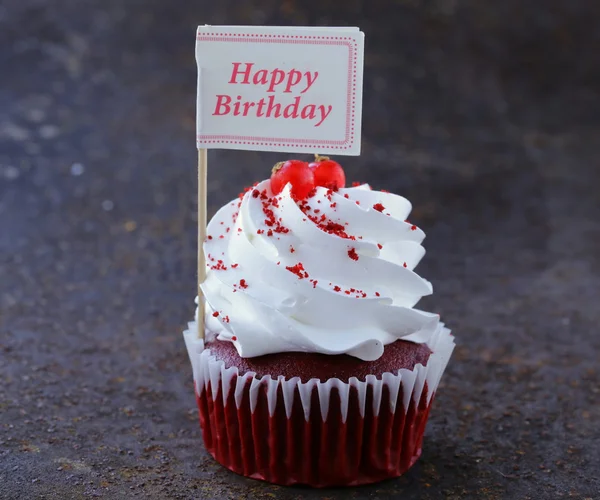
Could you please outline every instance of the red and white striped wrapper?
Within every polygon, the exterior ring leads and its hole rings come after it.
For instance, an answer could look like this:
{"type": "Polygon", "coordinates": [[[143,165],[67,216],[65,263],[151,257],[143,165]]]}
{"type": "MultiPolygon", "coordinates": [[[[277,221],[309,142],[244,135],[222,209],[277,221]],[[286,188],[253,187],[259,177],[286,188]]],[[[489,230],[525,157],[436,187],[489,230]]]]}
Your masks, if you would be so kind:
{"type": "Polygon", "coordinates": [[[237,367],[226,368],[224,362],[215,358],[196,335],[196,324],[190,322],[184,336],[192,366],[201,425],[206,448],[220,464],[241,475],[283,485],[302,484],[315,487],[352,486],[371,483],[401,475],[413,465],[421,454],[421,445],[427,419],[438,384],[455,346],[453,335],[441,324],[428,343],[432,352],[426,366],[419,364],[412,370],[403,369],[377,377],[369,374],[363,382],[352,376],[347,382],[334,378],[322,382],[315,378],[303,383],[298,376],[290,379],[274,374],[258,378],[254,372],[240,373],[237,367]]]}

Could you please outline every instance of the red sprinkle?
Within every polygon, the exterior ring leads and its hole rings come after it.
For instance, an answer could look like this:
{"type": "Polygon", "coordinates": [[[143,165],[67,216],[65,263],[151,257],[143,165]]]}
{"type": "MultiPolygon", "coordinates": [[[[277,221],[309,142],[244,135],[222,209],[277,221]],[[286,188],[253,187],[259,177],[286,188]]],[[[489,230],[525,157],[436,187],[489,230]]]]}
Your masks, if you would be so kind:
{"type": "Polygon", "coordinates": [[[237,263],[233,264],[231,264],[231,268],[236,268],[240,265],[237,263]]]}
{"type": "Polygon", "coordinates": [[[229,316],[225,316],[223,319],[224,322],[229,323],[230,319],[229,321],[229,316]]]}
{"type": "Polygon", "coordinates": [[[410,229],[413,231],[414,231],[418,228],[417,227],[416,225],[412,225],[410,229]]]}
{"type": "Polygon", "coordinates": [[[258,183],[253,184],[255,185],[249,187],[245,187],[244,189],[238,196],[240,200],[244,197],[246,193],[254,188],[258,183]]]}
{"type": "Polygon", "coordinates": [[[353,181],[355,182],[352,182],[352,187],[358,187],[362,184],[361,183],[357,181],[353,181]]]}
{"type": "MultiPolygon", "coordinates": [[[[227,269],[228,268],[224,265],[223,260],[219,259],[215,265],[211,265],[210,268],[212,270],[221,270],[226,271],[227,269]]],[[[214,259],[209,256],[210,260],[213,262],[216,260],[214,259]]]]}
{"type": "Polygon", "coordinates": [[[219,316],[219,312],[218,311],[214,311],[212,315],[213,317],[217,317],[219,316]]]}
{"type": "Polygon", "coordinates": [[[308,278],[308,274],[305,270],[302,263],[301,264],[300,262],[293,266],[286,266],[286,269],[294,274],[298,276],[299,279],[308,278]]]}
{"type": "Polygon", "coordinates": [[[236,336],[232,336],[231,339],[233,341],[237,341],[237,337],[236,336]]]}
{"type": "Polygon", "coordinates": [[[381,250],[383,248],[381,244],[377,243],[378,248],[381,250]]]}
{"type": "Polygon", "coordinates": [[[355,240],[357,238],[355,236],[347,234],[344,226],[329,219],[323,213],[320,218],[311,215],[307,215],[309,219],[315,223],[319,229],[330,234],[333,234],[345,239],[355,240]]]}
{"type": "Polygon", "coordinates": [[[407,264],[405,261],[403,264],[403,267],[407,268],[407,264]]]}
{"type": "Polygon", "coordinates": [[[380,212],[384,212],[382,211],[386,209],[385,208],[381,203],[376,203],[378,204],[373,205],[373,209],[380,212]]]}
{"type": "Polygon", "coordinates": [[[212,240],[214,238],[210,235],[208,235],[207,238],[208,240],[212,240]]]}
{"type": "Polygon", "coordinates": [[[379,292],[375,292],[375,294],[378,298],[380,295],[380,293],[379,292]]]}
{"type": "Polygon", "coordinates": [[[240,287],[244,289],[248,288],[248,286],[245,279],[241,279],[239,285],[240,287]]]}
{"type": "Polygon", "coordinates": [[[292,246],[290,246],[290,253],[294,253],[295,252],[295,248],[292,246]]]}
{"type": "Polygon", "coordinates": [[[263,212],[266,217],[264,222],[267,227],[272,228],[273,233],[288,233],[290,230],[281,224],[281,218],[277,219],[271,207],[278,207],[278,201],[277,197],[269,198],[266,194],[266,190],[259,194],[262,201],[263,208],[263,212]]]}
{"type": "Polygon", "coordinates": [[[339,292],[341,291],[341,288],[340,287],[336,285],[335,287],[334,285],[334,291],[339,292]]]}
{"type": "Polygon", "coordinates": [[[357,261],[359,260],[359,257],[354,247],[349,250],[348,251],[348,255],[352,260],[357,261]]]}

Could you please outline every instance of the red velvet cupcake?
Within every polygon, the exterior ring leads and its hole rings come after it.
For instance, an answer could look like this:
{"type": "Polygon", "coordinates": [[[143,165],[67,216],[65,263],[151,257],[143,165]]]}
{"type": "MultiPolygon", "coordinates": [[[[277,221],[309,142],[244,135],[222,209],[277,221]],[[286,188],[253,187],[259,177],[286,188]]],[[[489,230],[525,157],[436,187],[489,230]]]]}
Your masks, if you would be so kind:
{"type": "MultiPolygon", "coordinates": [[[[210,222],[204,248],[209,268],[202,290],[206,301],[206,342],[196,338],[194,322],[184,334],[192,365],[205,446],[217,461],[238,474],[283,485],[302,484],[318,487],[365,484],[401,475],[418,459],[427,418],[438,384],[454,347],[453,337],[436,315],[413,308],[421,296],[431,293],[431,285],[412,271],[423,255],[423,232],[406,220],[411,207],[408,201],[391,193],[373,191],[366,185],[336,190],[340,185],[318,186],[298,196],[290,183],[273,191],[271,182],[265,180],[220,210],[210,222]]],[[[293,172],[305,184],[310,176],[295,164],[293,172]]],[[[330,165],[323,172],[334,172],[339,184],[339,168],[330,165]]],[[[285,178],[285,165],[274,173],[285,178]]]]}
{"type": "Polygon", "coordinates": [[[195,324],[191,324],[187,334],[191,356],[200,365],[194,368],[197,400],[205,446],[217,461],[238,474],[283,485],[302,484],[318,487],[361,485],[399,476],[408,470],[420,456],[423,433],[440,376],[454,346],[448,331],[439,330],[430,347],[399,340],[387,346],[382,357],[375,361],[361,363],[347,355],[328,356],[320,354],[290,353],[265,355],[257,358],[240,358],[231,343],[214,340],[202,348],[202,341],[195,340],[195,324]],[[279,368],[276,379],[264,370],[279,368]]]}

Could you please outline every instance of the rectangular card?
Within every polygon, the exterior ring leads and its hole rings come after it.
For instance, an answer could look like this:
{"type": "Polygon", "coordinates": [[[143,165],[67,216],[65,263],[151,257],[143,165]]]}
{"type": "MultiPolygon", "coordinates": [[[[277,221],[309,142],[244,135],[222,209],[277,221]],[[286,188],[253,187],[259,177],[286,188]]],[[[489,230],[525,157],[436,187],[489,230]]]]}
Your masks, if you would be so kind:
{"type": "Polygon", "coordinates": [[[197,31],[196,56],[198,68],[197,119],[197,148],[233,149],[347,155],[360,155],[364,40],[364,34],[355,28],[224,26],[200,26],[197,31]]]}

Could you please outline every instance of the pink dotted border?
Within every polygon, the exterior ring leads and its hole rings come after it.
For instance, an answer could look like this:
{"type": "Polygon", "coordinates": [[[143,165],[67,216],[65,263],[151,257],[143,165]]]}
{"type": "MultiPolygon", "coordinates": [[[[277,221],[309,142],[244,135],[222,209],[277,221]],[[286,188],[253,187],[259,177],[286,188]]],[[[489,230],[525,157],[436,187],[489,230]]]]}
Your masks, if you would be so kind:
{"type": "Polygon", "coordinates": [[[353,37],[301,35],[255,34],[210,33],[210,34],[199,33],[196,41],[258,43],[282,43],[324,45],[342,45],[348,47],[348,74],[345,139],[341,141],[313,140],[305,140],[301,139],[227,135],[197,135],[197,141],[206,144],[233,144],[278,147],[298,147],[313,149],[317,146],[326,146],[330,149],[347,150],[354,144],[355,132],[356,85],[357,75],[357,43],[353,37]]]}

